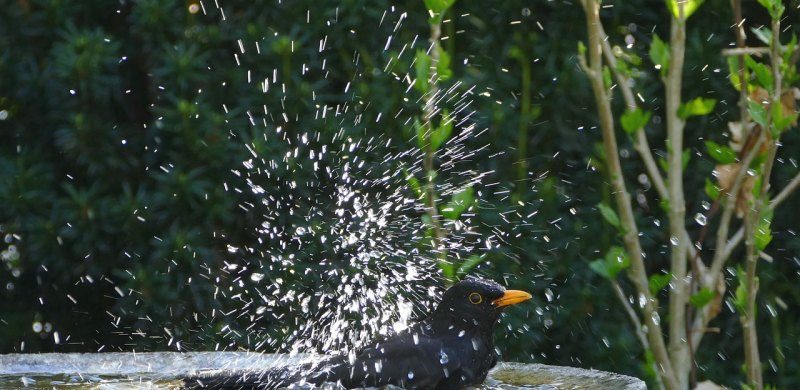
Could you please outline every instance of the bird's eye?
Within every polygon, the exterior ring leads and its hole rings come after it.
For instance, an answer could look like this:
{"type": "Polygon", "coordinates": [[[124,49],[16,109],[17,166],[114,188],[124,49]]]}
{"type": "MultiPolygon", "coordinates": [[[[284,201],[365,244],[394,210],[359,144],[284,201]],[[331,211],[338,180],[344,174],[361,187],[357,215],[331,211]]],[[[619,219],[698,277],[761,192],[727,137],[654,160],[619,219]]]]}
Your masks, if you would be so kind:
{"type": "Polygon", "coordinates": [[[469,301],[473,304],[478,304],[482,303],[483,299],[483,298],[480,293],[472,292],[468,297],[469,301]]]}

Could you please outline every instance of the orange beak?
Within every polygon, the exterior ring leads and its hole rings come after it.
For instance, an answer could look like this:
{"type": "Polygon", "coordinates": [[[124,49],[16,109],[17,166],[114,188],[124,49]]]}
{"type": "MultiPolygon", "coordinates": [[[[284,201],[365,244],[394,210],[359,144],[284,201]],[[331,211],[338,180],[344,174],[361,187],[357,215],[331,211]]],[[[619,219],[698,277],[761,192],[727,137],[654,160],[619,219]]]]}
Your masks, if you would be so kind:
{"type": "Polygon", "coordinates": [[[493,301],[492,300],[492,304],[499,308],[507,306],[516,304],[527,300],[532,298],[531,294],[527,292],[519,290],[506,290],[503,296],[493,301]]]}

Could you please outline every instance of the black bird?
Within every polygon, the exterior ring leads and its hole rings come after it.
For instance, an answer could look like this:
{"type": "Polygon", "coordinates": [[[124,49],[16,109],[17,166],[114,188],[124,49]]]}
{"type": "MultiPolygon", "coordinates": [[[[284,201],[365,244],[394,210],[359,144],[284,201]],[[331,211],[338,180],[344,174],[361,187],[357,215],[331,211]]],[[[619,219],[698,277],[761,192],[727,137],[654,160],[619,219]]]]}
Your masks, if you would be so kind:
{"type": "Polygon", "coordinates": [[[426,319],[391,337],[378,341],[350,356],[336,356],[317,363],[257,371],[202,375],[184,380],[185,389],[273,389],[303,382],[318,385],[325,382],[339,382],[344,388],[377,387],[391,384],[408,389],[458,389],[482,383],[488,372],[497,363],[497,356],[494,350],[493,329],[503,308],[530,299],[531,295],[525,291],[509,290],[494,282],[476,278],[469,278],[455,284],[445,292],[439,305],[426,319]]]}

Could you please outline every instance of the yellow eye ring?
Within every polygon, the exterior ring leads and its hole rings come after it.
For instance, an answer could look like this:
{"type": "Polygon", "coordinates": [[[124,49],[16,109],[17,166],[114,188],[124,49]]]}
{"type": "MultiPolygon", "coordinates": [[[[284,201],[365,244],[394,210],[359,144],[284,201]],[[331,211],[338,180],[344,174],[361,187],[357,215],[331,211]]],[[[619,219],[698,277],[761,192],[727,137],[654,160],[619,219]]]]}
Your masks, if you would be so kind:
{"type": "Polygon", "coordinates": [[[474,292],[472,293],[470,293],[468,297],[469,301],[473,304],[479,304],[483,302],[483,298],[481,294],[474,292]]]}

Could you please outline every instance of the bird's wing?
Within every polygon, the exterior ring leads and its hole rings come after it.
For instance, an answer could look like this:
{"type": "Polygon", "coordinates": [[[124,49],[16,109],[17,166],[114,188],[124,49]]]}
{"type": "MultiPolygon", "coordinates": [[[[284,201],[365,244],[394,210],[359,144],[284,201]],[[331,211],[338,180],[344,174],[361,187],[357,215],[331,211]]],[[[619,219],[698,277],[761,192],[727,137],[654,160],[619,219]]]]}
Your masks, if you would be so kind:
{"type": "Polygon", "coordinates": [[[311,383],[331,382],[340,382],[347,388],[371,386],[376,387],[391,384],[407,388],[435,388],[438,383],[460,368],[461,361],[456,356],[456,352],[439,339],[427,337],[421,334],[404,333],[380,342],[372,347],[362,350],[351,363],[348,359],[342,359],[336,364],[322,366],[318,371],[306,378],[311,383]]]}

